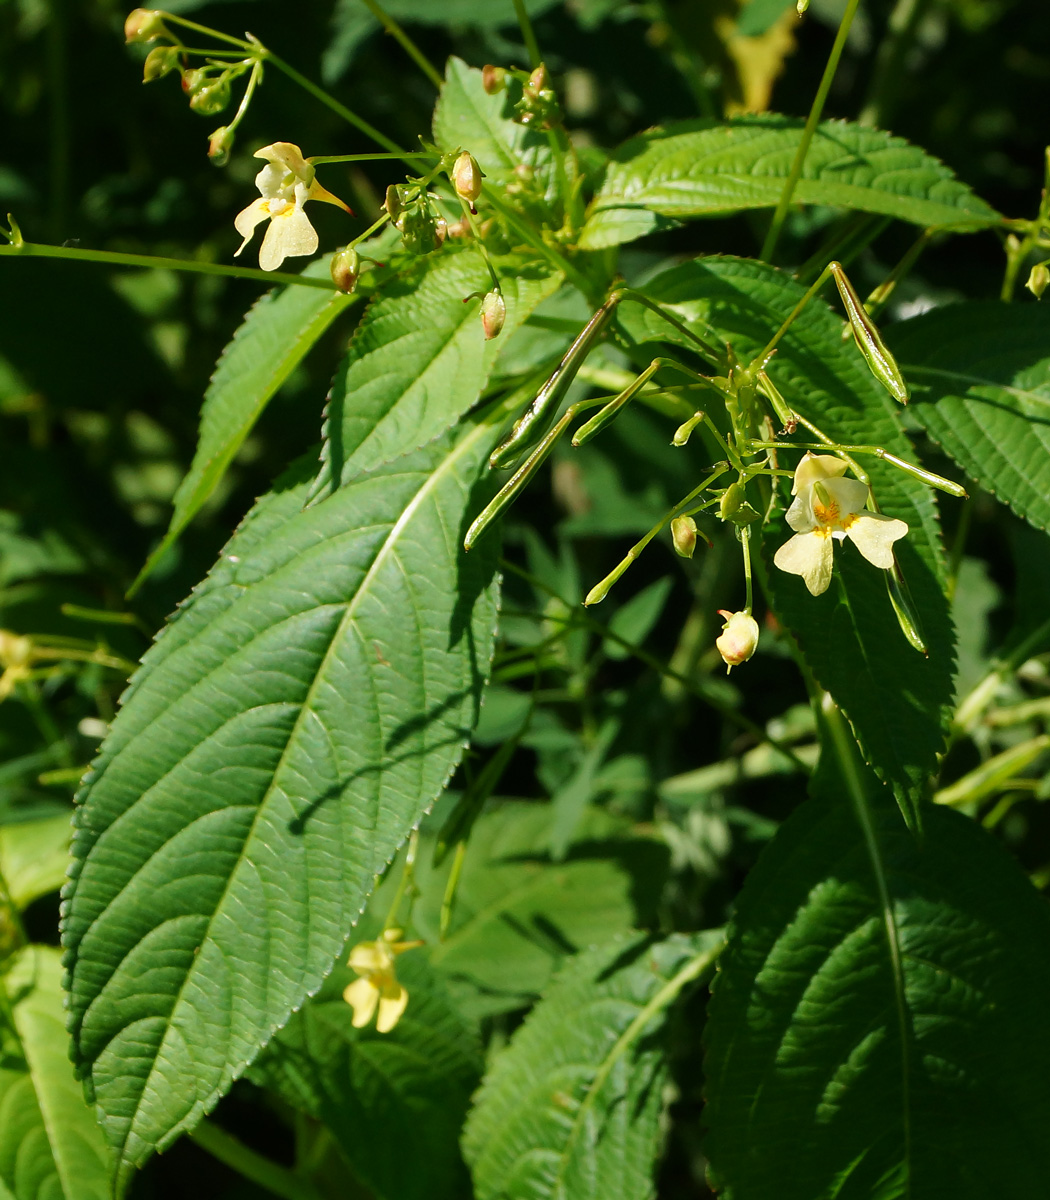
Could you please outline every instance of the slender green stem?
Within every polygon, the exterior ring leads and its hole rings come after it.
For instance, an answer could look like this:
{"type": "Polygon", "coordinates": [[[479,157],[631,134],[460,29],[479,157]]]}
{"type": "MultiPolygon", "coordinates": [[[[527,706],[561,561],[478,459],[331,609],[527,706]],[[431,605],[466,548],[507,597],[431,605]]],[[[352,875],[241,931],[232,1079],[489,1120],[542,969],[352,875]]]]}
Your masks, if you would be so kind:
{"type": "Polygon", "coordinates": [[[369,10],[383,26],[386,32],[394,38],[439,91],[443,85],[443,80],[441,76],[395,19],[387,14],[375,0],[361,0],[369,10]]]}
{"type": "Polygon", "coordinates": [[[400,161],[418,160],[433,161],[439,156],[433,153],[422,152],[417,154],[397,153],[376,153],[326,156],[311,156],[306,160],[313,166],[328,164],[354,162],[395,160],[400,161]]]}
{"type": "Polygon", "coordinates": [[[232,36],[171,13],[165,11],[163,20],[167,23],[172,23],[216,39],[239,47],[248,52],[255,52],[258,47],[252,43],[232,36]]]}
{"type": "Polygon", "coordinates": [[[753,361],[763,365],[767,363],[777,345],[790,326],[810,301],[823,287],[831,277],[831,269],[830,265],[825,268],[799,301],[773,337],[763,350],[753,361]]]}
{"type": "Polygon", "coordinates": [[[159,268],[192,273],[250,279],[270,284],[289,284],[319,288],[330,291],[337,290],[330,279],[280,272],[265,272],[256,268],[246,268],[165,257],[83,249],[23,242],[6,246],[0,244],[0,255],[48,258],[146,268],[159,268]]]}
{"type": "Polygon", "coordinates": [[[321,1194],[309,1181],[251,1149],[205,1117],[189,1135],[190,1139],[220,1161],[263,1189],[285,1200],[321,1200],[321,1194]]]}
{"type": "Polygon", "coordinates": [[[270,62],[316,99],[386,150],[407,160],[416,156],[403,154],[396,143],[338,101],[327,92],[296,70],[267,48],[265,55],[270,62]]]}
{"type": "Polygon", "coordinates": [[[843,16],[819,86],[808,116],[791,168],[761,250],[760,258],[771,263],[775,249],[794,191],[802,172],[807,154],[838,66],[855,15],[859,4],[859,0],[849,0],[843,16]]]}
{"type": "Polygon", "coordinates": [[[591,282],[578,268],[556,249],[546,243],[538,231],[520,217],[510,204],[492,188],[485,186],[482,193],[483,198],[502,217],[515,233],[565,275],[566,280],[578,289],[596,307],[600,304],[603,287],[591,282]]]}
{"type": "Polygon", "coordinates": [[[684,674],[662,662],[648,651],[627,639],[588,611],[570,603],[554,588],[517,564],[502,557],[499,563],[501,570],[517,576],[538,590],[559,601],[564,606],[565,616],[549,612],[542,613],[542,620],[549,623],[559,622],[568,623],[577,621],[587,626],[598,636],[616,643],[630,655],[662,677],[676,683],[686,691],[712,706],[724,717],[752,735],[761,743],[767,743],[784,756],[803,774],[808,776],[812,769],[786,744],[770,735],[756,723],[706,688],[701,677],[695,672],[684,674]]]}
{"type": "Polygon", "coordinates": [[[462,840],[456,844],[452,865],[443,896],[440,910],[439,931],[439,940],[444,941],[450,928],[455,894],[457,889],[465,857],[467,846],[466,840],[462,840]]]}
{"type": "Polygon", "coordinates": [[[397,890],[386,917],[383,927],[384,932],[388,929],[396,926],[400,907],[406,893],[412,883],[416,858],[418,849],[419,833],[416,828],[410,835],[407,844],[405,860],[397,890]]]}
{"type": "Polygon", "coordinates": [[[535,34],[523,0],[514,0],[515,13],[530,59],[531,65],[534,69],[540,65],[543,60],[535,34]]]}
{"type": "Polygon", "coordinates": [[[55,723],[42,699],[38,686],[33,679],[23,679],[17,686],[19,694],[26,704],[43,739],[63,766],[71,768],[74,764],[74,759],[68,744],[55,723]]]}
{"type": "Polygon", "coordinates": [[[741,526],[740,534],[744,565],[745,589],[745,612],[750,616],[753,606],[752,571],[750,548],[750,530],[748,526],[741,526]]]}

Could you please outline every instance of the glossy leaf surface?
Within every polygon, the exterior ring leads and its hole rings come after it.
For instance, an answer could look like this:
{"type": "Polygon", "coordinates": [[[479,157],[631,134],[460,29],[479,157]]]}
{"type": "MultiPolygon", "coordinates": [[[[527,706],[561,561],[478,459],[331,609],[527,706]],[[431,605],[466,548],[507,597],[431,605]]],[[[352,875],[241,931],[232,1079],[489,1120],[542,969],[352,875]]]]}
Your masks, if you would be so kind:
{"type": "Polygon", "coordinates": [[[79,1063],[99,1107],[107,1133],[127,1169],[195,1124],[309,992],[316,990],[387,861],[442,788],[473,726],[491,653],[496,604],[490,559],[460,555],[459,542],[472,487],[493,439],[486,425],[476,425],[357,480],[304,512],[308,483],[290,480],[260,503],[144,661],[82,793],[64,935],[70,969],[71,1016],[79,1063]]]}
{"type": "MultiPolygon", "coordinates": [[[[614,152],[603,183],[593,203],[580,240],[581,248],[598,249],[637,238],[674,221],[777,205],[803,130],[802,120],[769,114],[721,122],[693,121],[654,130],[629,141],[614,152]]],[[[795,203],[830,205],[898,218],[919,225],[978,229],[999,223],[1002,218],[937,160],[918,147],[881,130],[841,121],[825,121],[817,129],[793,195],[795,203]]]]}

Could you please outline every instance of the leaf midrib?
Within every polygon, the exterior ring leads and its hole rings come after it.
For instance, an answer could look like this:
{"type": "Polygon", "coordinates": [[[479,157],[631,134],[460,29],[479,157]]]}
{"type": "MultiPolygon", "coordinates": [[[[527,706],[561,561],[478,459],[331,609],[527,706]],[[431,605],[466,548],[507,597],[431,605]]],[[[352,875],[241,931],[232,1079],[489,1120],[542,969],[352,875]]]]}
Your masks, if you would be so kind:
{"type": "MultiPolygon", "coordinates": [[[[315,693],[337,646],[356,614],[359,601],[364,596],[389,556],[394,553],[400,535],[435,488],[456,463],[487,431],[487,423],[479,422],[451,451],[427,478],[397,519],[347,607],[346,612],[336,628],[304,699],[273,773],[270,785],[256,808],[256,812],[242,844],[242,850],[229,874],[226,885],[216,904],[202,938],[202,945],[209,937],[214,924],[228,899],[232,884],[244,860],[243,848],[249,844],[274,790],[275,784],[307,713],[311,711],[315,693]]],[[[128,1143],[135,1129],[148,1086],[155,1072],[173,1028],[172,1016],[179,1010],[186,990],[194,976],[198,955],[187,971],[165,1021],[165,1031],[139,1094],[119,1149],[122,1165],[134,1167],[136,1161],[126,1158],[128,1143]]],[[[185,1128],[188,1116],[203,1106],[217,1093],[214,1088],[205,1101],[197,1097],[190,1113],[168,1132],[172,1134],[185,1128]]],[[[240,1073],[228,1063],[221,1074],[232,1072],[231,1078],[240,1073]]]]}

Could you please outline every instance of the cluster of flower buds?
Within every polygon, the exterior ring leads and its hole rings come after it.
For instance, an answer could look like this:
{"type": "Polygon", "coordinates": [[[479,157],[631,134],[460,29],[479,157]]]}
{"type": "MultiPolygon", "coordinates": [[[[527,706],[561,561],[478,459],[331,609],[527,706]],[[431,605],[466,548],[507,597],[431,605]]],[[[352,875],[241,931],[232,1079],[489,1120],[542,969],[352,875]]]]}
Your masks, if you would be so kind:
{"type": "Polygon", "coordinates": [[[488,63],[483,69],[482,76],[483,87],[488,94],[495,95],[514,84],[521,86],[521,95],[513,105],[513,119],[516,123],[545,130],[561,124],[562,114],[545,65],[541,63],[531,73],[498,67],[488,63]]]}
{"type": "Polygon", "coordinates": [[[448,232],[447,222],[432,208],[430,196],[420,184],[411,181],[405,184],[390,185],[386,191],[385,207],[395,228],[400,232],[404,248],[411,254],[427,254],[438,248],[446,239],[448,232]]]}
{"type": "Polygon", "coordinates": [[[231,97],[231,69],[217,69],[213,67],[202,68],[188,68],[182,71],[182,87],[189,100],[190,108],[202,116],[213,116],[224,110],[229,105],[231,97]]]}

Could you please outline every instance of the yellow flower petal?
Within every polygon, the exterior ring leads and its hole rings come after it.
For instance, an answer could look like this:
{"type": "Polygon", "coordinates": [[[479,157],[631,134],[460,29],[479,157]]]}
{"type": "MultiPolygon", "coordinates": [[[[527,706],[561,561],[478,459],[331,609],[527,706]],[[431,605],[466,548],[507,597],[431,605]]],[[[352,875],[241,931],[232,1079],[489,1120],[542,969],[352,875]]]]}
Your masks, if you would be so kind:
{"type": "Polygon", "coordinates": [[[854,543],[863,556],[876,567],[889,570],[893,565],[893,543],[907,534],[910,526],[904,521],[881,514],[873,513],[863,513],[856,516],[847,530],[847,535],[854,543]]]}
{"type": "Polygon", "coordinates": [[[317,250],[319,242],[317,233],[300,207],[292,206],[271,218],[260,252],[259,265],[263,271],[272,271],[278,269],[287,257],[310,255],[317,250]]]}
{"type": "Polygon", "coordinates": [[[257,225],[269,218],[266,199],[260,198],[254,201],[239,213],[234,221],[235,229],[244,239],[241,245],[235,253],[235,257],[242,252],[250,240],[257,225]]]}
{"type": "Polygon", "coordinates": [[[797,533],[786,543],[779,548],[774,557],[774,565],[783,571],[801,576],[812,595],[819,595],[826,591],[830,583],[833,563],[833,543],[831,538],[817,531],[807,533],[797,533]]]}
{"type": "Polygon", "coordinates": [[[354,981],[344,989],[343,998],[353,1011],[352,1025],[356,1028],[363,1028],[370,1023],[380,1000],[380,990],[366,978],[362,977],[354,981]]]}
{"type": "Polygon", "coordinates": [[[797,495],[806,488],[811,487],[814,482],[842,476],[847,468],[846,462],[833,455],[815,455],[807,451],[799,463],[795,471],[792,489],[792,494],[797,495]]]}
{"type": "Polygon", "coordinates": [[[393,1029],[399,1020],[408,1004],[408,991],[396,981],[383,989],[379,997],[377,1028],[378,1033],[386,1033],[393,1029]]]}

